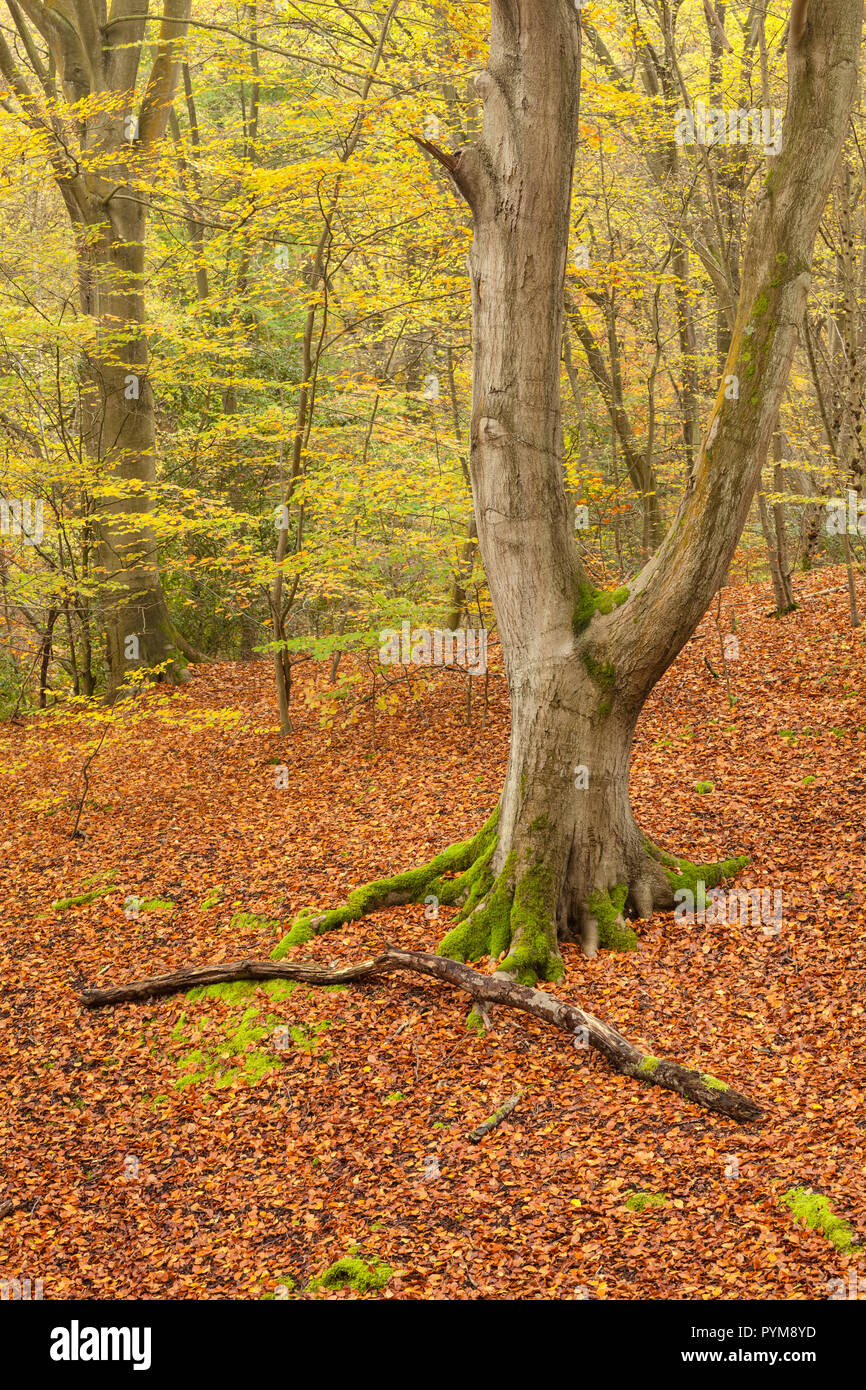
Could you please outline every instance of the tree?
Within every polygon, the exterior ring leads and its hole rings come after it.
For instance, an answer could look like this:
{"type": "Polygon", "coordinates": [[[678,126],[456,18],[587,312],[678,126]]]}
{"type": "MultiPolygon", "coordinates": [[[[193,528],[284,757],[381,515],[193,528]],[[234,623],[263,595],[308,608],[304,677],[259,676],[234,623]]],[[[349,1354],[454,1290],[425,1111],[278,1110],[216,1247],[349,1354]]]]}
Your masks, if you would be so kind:
{"type": "Polygon", "coordinates": [[[147,7],[136,0],[116,0],[108,13],[103,0],[84,0],[76,5],[7,1],[29,77],[0,33],[0,68],[19,118],[42,138],[75,237],[80,310],[94,321],[97,336],[82,362],[78,431],[85,451],[114,481],[100,517],[97,563],[102,573],[109,670],[109,696],[118,690],[132,664],[161,668],[177,677],[183,673],[157,567],[156,538],[149,517],[156,473],[154,407],[149,377],[144,305],[145,241],[148,198],[144,176],[166,131],[192,0],[165,0],[151,68],[139,100],[136,93],[148,21],[147,7]]]}
{"type": "Polygon", "coordinates": [[[666,540],[626,590],[598,592],[580,567],[570,533],[561,464],[560,361],[572,174],[578,127],[580,15],[568,0],[491,0],[490,59],[475,83],[485,106],[481,137],[451,155],[426,142],[472,210],[473,386],[471,473],[479,542],[503,648],[513,716],[509,766],[497,812],[473,840],[444,852],[424,868],[360,889],[341,910],[299,918],[279,951],[380,905],[437,895],[442,902],[462,902],[461,919],[440,944],[441,953],[465,960],[490,955],[522,982],[561,975],[560,940],[580,938],[586,952],[635,940],[622,915],[651,916],[654,907],[671,907],[677,886],[717,881],[743,864],[736,860],[700,870],[649,843],[635,822],[629,799],[630,754],[635,727],[645,700],[695,629],[726,574],[751,504],[779,412],[808,292],[814,239],[838,164],[856,91],[863,4],[840,0],[811,0],[806,24],[792,24],[788,50],[789,94],[780,154],[768,175],[748,231],[728,352],[705,437],[666,540]],[[742,386],[735,397],[724,384],[734,376],[742,386]]]}

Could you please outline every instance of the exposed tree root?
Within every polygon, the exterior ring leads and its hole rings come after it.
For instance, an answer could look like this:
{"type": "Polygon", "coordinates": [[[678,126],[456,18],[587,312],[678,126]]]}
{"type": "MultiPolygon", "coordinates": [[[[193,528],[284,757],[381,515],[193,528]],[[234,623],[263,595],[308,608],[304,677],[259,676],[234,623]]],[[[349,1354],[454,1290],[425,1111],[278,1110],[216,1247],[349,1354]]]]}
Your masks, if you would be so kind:
{"type": "Polygon", "coordinates": [[[563,975],[563,965],[556,946],[555,905],[553,899],[553,879],[549,868],[540,859],[520,875],[516,869],[516,855],[510,853],[495,880],[486,863],[479,862],[469,895],[454,926],[440,942],[437,953],[457,961],[477,960],[486,955],[499,963],[499,970],[527,986],[534,985],[538,979],[555,980],[563,975]]]}
{"type": "MultiPolygon", "coordinates": [[[[302,912],[272,953],[272,960],[282,960],[290,949],[383,907],[437,899],[437,904],[461,908],[438,948],[438,953],[459,962],[476,961],[486,956],[498,963],[500,970],[527,986],[560,978],[564,970],[557,946],[557,918],[552,875],[541,850],[519,869],[515,853],[508,854],[496,875],[491,867],[497,847],[498,808],[473,838],[452,845],[421,867],[361,886],[350,895],[345,905],[322,913],[302,912]]],[[[676,891],[685,887],[694,893],[696,908],[704,907],[700,883],[707,889],[734,875],[749,862],[745,857],[701,866],[673,856],[645,840],[644,866],[635,885],[613,884],[588,896],[581,938],[586,954],[593,955],[598,947],[621,951],[637,949],[637,936],[625,917],[626,910],[646,919],[656,907],[672,908],[676,891]]]]}
{"type": "Polygon", "coordinates": [[[753,1101],[711,1076],[646,1054],[597,1017],[544,991],[522,985],[506,974],[484,975],[463,964],[441,956],[389,947],[383,955],[348,966],[326,967],[309,962],[240,961],[187,969],[136,981],[128,985],[80,991],[78,999],[86,1007],[98,1007],[182,992],[195,987],[242,980],[286,979],[314,985],[346,984],[400,970],[423,974],[447,982],[468,993],[482,1010],[491,1003],[524,1011],[576,1036],[600,1052],[614,1069],[638,1081],[671,1090],[698,1105],[744,1124],[762,1120],[764,1112],[753,1101]]]}
{"type": "Polygon", "coordinates": [[[731,879],[750,863],[748,856],[733,857],[716,863],[701,865],[694,864],[682,857],[676,857],[645,840],[645,847],[650,858],[661,866],[670,886],[672,897],[669,905],[673,905],[673,896],[678,890],[687,889],[695,895],[696,907],[701,908],[705,906],[700,885],[705,889],[713,888],[723,881],[731,879]]]}
{"type": "Polygon", "coordinates": [[[493,852],[496,842],[495,831],[498,815],[498,808],[472,839],[451,845],[424,866],[395,875],[388,879],[370,882],[350,894],[345,906],[319,914],[304,912],[296,917],[291,928],[272,953],[272,960],[281,960],[292,947],[304,944],[315,936],[361,918],[382,907],[425,901],[428,896],[434,896],[441,905],[454,905],[472,897],[473,888],[493,852]],[[457,873],[457,878],[443,878],[448,873],[457,873]]]}

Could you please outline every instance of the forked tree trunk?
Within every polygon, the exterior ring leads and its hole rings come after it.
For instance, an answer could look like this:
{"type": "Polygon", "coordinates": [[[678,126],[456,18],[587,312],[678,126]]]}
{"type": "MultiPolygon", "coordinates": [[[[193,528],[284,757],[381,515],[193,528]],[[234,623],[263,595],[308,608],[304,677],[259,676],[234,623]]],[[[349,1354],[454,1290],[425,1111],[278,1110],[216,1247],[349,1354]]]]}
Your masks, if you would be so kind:
{"type": "Polygon", "coordinates": [[[474,316],[474,366],[471,471],[479,540],[504,654],[512,712],[511,752],[495,842],[468,916],[442,945],[456,954],[490,953],[520,979],[560,973],[558,939],[579,930],[587,951],[595,950],[598,926],[616,931],[622,906],[641,916],[673,901],[671,882],[633,820],[628,789],[632,736],[645,699],[694,630],[727,571],[759,478],[785,386],[810,278],[813,242],[834,176],[855,93],[862,6],[849,0],[811,0],[805,38],[789,51],[789,100],[780,155],[759,198],[745,251],[742,285],[725,371],[741,383],[736,400],[720,385],[708,431],[671,531],[626,593],[598,595],[581,572],[570,533],[561,466],[560,351],[573,163],[578,124],[580,15],[570,0],[493,0],[490,58],[476,85],[485,107],[480,142],[442,159],[474,214],[474,238],[469,260],[474,316]]]}

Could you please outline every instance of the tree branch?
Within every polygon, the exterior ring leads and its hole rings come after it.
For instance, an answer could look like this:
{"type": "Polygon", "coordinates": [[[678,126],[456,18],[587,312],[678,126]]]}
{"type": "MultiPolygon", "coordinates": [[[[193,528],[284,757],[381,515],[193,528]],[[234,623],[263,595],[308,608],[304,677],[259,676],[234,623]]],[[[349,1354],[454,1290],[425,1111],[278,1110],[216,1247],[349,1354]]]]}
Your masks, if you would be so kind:
{"type": "Polygon", "coordinates": [[[181,52],[187,33],[192,0],[165,0],[156,55],[148,80],[139,115],[139,139],[143,145],[151,144],[162,138],[167,127],[169,110],[175,94],[180,68],[181,52]]]}
{"type": "Polygon", "coordinates": [[[862,0],[825,0],[816,6],[806,41],[788,50],[789,100],[783,130],[782,152],[773,165],[755,213],[744,256],[744,268],[730,348],[704,442],[675,519],[662,546],[630,587],[630,599],[607,619],[612,657],[627,694],[640,701],[676,656],[706,610],[729,567],[753,499],[786,386],[809,287],[814,241],[848,127],[856,89],[863,7],[862,0]]]}
{"type": "Polygon", "coordinates": [[[293,980],[312,985],[348,984],[402,970],[426,975],[455,986],[483,1004],[509,1007],[530,1014],[578,1038],[581,1043],[600,1051],[614,1069],[634,1079],[673,1091],[699,1106],[745,1124],[760,1121],[764,1113],[755,1102],[716,1079],[676,1063],[647,1055],[605,1022],[543,990],[522,986],[505,974],[486,975],[446,957],[388,947],[383,955],[348,966],[328,967],[305,961],[241,961],[186,969],[139,980],[127,985],[79,991],[78,999],[85,1007],[99,1007],[183,992],[194,987],[244,980],[293,980]]]}

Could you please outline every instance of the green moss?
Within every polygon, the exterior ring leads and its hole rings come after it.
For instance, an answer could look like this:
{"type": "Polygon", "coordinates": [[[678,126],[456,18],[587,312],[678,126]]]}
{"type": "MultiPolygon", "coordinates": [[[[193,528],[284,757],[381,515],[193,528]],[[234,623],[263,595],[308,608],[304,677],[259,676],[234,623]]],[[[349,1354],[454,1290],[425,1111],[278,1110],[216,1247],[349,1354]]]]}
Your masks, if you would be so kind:
{"type": "Polygon", "coordinates": [[[466,1030],[472,1032],[481,1037],[486,1036],[487,1029],[481,1014],[474,1005],[468,1013],[465,1024],[466,1030]]]}
{"type": "Polygon", "coordinates": [[[111,885],[97,888],[79,895],[55,900],[52,904],[52,908],[56,911],[63,911],[90,903],[112,891],[111,885]]]}
{"type": "Polygon", "coordinates": [[[260,1301],[283,1301],[282,1299],[278,1299],[276,1289],[282,1288],[286,1290],[286,1295],[290,1296],[295,1287],[295,1282],[290,1276],[282,1276],[275,1279],[275,1291],[262,1293],[260,1301]]]}
{"type": "Polygon", "coordinates": [[[174,909],[176,904],[170,900],[155,897],[148,899],[140,900],[138,904],[139,910],[144,911],[170,911],[174,909]]]}
{"type": "Polygon", "coordinates": [[[660,1063],[660,1059],[656,1057],[647,1055],[641,1062],[638,1071],[649,1075],[653,1075],[657,1069],[660,1063]]]}
{"type": "Polygon", "coordinates": [[[501,971],[513,974],[521,985],[534,985],[538,979],[554,981],[562,977],[564,967],[558,954],[551,950],[551,943],[556,941],[554,889],[552,871],[544,861],[539,861],[517,880],[510,918],[512,949],[500,967],[501,971]]]}
{"type": "Polygon", "coordinates": [[[452,844],[424,866],[363,885],[350,894],[344,906],[319,914],[308,909],[297,916],[291,928],[271,953],[272,960],[282,959],[292,947],[303,944],[320,934],[361,918],[386,903],[392,896],[403,901],[421,901],[431,891],[444,903],[464,888],[471,889],[471,882],[464,882],[458,890],[450,879],[442,878],[447,874],[464,874],[481,859],[489,860],[495,846],[495,829],[498,818],[498,807],[472,839],[452,844]]]}
{"type": "Polygon", "coordinates": [[[223,891],[221,887],[215,887],[209,890],[202,902],[200,910],[204,911],[209,909],[217,904],[221,901],[223,895],[223,891]]]}
{"type": "MultiPolygon", "coordinates": [[[[263,983],[259,983],[258,987],[272,997],[281,1000],[288,998],[297,987],[297,982],[284,980],[273,980],[263,983]]],[[[346,986],[329,986],[327,990],[344,990],[346,986]]]]}
{"type": "Polygon", "coordinates": [[[675,857],[660,849],[645,839],[645,847],[650,856],[662,865],[674,893],[681,889],[687,889],[694,895],[696,909],[706,908],[705,892],[699,890],[698,885],[702,882],[705,889],[713,888],[723,881],[734,878],[750,862],[748,856],[733,857],[714,864],[697,865],[681,857],[675,857]]]}
{"type": "Polygon", "coordinates": [[[261,930],[270,934],[281,925],[277,920],[265,918],[255,914],[242,911],[233,916],[229,924],[230,930],[261,930]]]}
{"type": "Polygon", "coordinates": [[[761,292],[756,300],[752,310],[753,317],[765,314],[769,308],[769,301],[765,293],[761,292]]]}
{"type": "Polygon", "coordinates": [[[552,874],[541,858],[521,876],[516,876],[516,855],[512,852],[489,889],[486,898],[473,908],[468,902],[456,924],[445,936],[438,947],[439,954],[461,961],[475,961],[486,955],[495,960],[507,953],[498,969],[513,974],[520,983],[533,986],[539,979],[554,980],[562,976],[563,966],[557,952],[550,948],[556,940],[554,923],[553,882],[552,874]]]}
{"type": "Polygon", "coordinates": [[[796,1220],[810,1229],[817,1230],[841,1252],[850,1251],[859,1254],[859,1249],[854,1246],[854,1236],[851,1225],[833,1213],[827,1198],[806,1187],[795,1187],[788,1190],[781,1198],[781,1203],[790,1208],[796,1220]]]}
{"type": "Polygon", "coordinates": [[[217,998],[229,1003],[236,1003],[254,993],[257,987],[255,982],[240,981],[220,983],[208,986],[199,986],[187,991],[186,996],[190,1001],[195,1001],[204,997],[217,998]]]}
{"type": "Polygon", "coordinates": [[[664,1207],[668,1204],[665,1194],[655,1194],[644,1192],[630,1193],[625,1205],[631,1210],[641,1212],[647,1208],[664,1207]]]}
{"type": "Polygon", "coordinates": [[[599,590],[582,580],[578,585],[576,601],[572,617],[574,632],[578,634],[584,631],[597,613],[606,615],[626,602],[630,592],[625,586],[612,590],[599,590]]]}
{"type": "Polygon", "coordinates": [[[627,885],[617,885],[609,890],[597,891],[589,897],[588,906],[590,912],[597,922],[599,943],[601,947],[616,951],[635,951],[638,945],[636,933],[621,920],[628,892],[627,885]]]}
{"type": "MultiPolygon", "coordinates": [[[[514,1110],[513,1097],[511,1101],[506,1102],[483,1121],[482,1123],[486,1125],[491,1123],[495,1124],[499,1122],[514,1110]]],[[[518,1094],[521,1098],[525,1093],[527,1088],[521,1087],[518,1094]]]]}
{"type": "Polygon", "coordinates": [[[709,1089],[721,1091],[726,1091],[730,1089],[727,1084],[709,1074],[701,1073],[701,1080],[709,1089]]]}
{"type": "MultiPolygon", "coordinates": [[[[206,998],[218,1001],[226,1009],[222,1016],[181,1014],[172,1032],[172,1040],[188,1047],[178,1060],[180,1075],[174,1084],[177,1090],[200,1084],[220,1089],[242,1082],[252,1086],[283,1065],[271,1037],[275,1026],[284,1024],[280,1016],[264,1012],[261,1001],[252,1002],[250,997],[260,990],[268,999],[284,1000],[297,987],[295,983],[277,980],[264,982],[235,982],[195,988],[186,995],[193,1002],[206,998]]],[[[320,1035],[330,1026],[323,1021],[288,1028],[288,1032],[295,1047],[312,1054],[319,1054],[320,1035]]]]}
{"type": "Polygon", "coordinates": [[[486,894],[493,882],[493,877],[488,865],[496,847],[496,840],[493,836],[480,856],[464,871],[451,879],[439,877],[433,879],[426,885],[425,896],[432,893],[438,898],[440,905],[450,906],[464,904],[464,910],[460,916],[466,916],[473,905],[486,894]]]}
{"type": "Polygon", "coordinates": [[[292,947],[305,944],[314,938],[317,933],[310,924],[306,916],[299,915],[287,934],[283,937],[277,948],[271,952],[271,958],[277,960],[283,958],[292,947]]]}
{"type": "Polygon", "coordinates": [[[349,1286],[361,1293],[375,1292],[384,1288],[393,1276],[393,1269],[376,1258],[369,1264],[355,1257],[343,1257],[330,1266],[317,1278],[311,1280],[307,1289],[312,1292],[319,1288],[336,1289],[349,1286]]]}
{"type": "Polygon", "coordinates": [[[307,1026],[290,1026],[289,1031],[292,1042],[298,1049],[311,1055],[316,1053],[320,1040],[320,1035],[330,1026],[326,1021],[314,1022],[307,1026]]]}
{"type": "Polygon", "coordinates": [[[587,652],[584,656],[584,663],[589,674],[595,683],[607,690],[613,689],[615,682],[615,669],[611,662],[598,662],[587,652]]]}
{"type": "Polygon", "coordinates": [[[710,781],[696,781],[694,784],[694,788],[699,795],[705,795],[711,793],[714,789],[714,783],[710,781]]]}
{"type": "Polygon", "coordinates": [[[513,897],[511,883],[514,870],[515,856],[511,853],[495,881],[488,884],[484,901],[479,903],[473,893],[458,917],[458,923],[444,936],[437,949],[437,953],[457,961],[476,961],[487,955],[496,959],[510,946],[512,932],[511,917],[513,897]]]}

